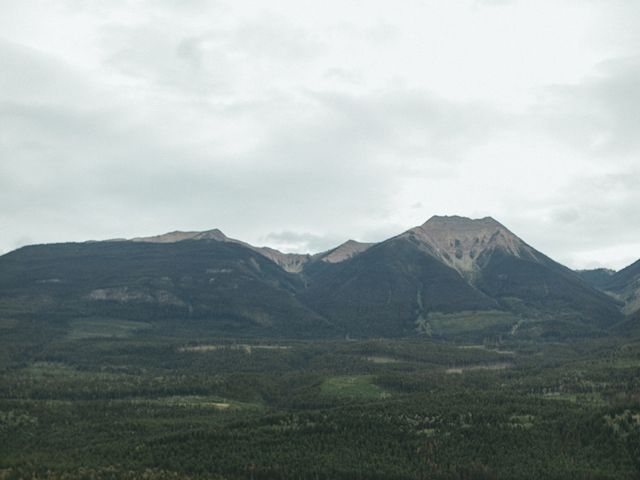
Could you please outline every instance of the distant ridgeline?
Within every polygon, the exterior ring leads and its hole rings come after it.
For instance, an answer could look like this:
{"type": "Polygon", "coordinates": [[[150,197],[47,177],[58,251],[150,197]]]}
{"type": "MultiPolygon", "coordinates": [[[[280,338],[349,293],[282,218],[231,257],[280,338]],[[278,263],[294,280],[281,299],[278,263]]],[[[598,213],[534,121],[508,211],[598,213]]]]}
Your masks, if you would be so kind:
{"type": "Polygon", "coordinates": [[[158,333],[185,331],[232,335],[301,338],[431,337],[436,338],[494,338],[510,336],[521,338],[566,338],[602,335],[621,327],[635,329],[640,302],[640,261],[619,272],[601,271],[574,272],[538,252],[492,218],[435,217],[421,225],[380,243],[368,244],[351,240],[327,252],[312,255],[286,254],[270,248],[260,248],[226,237],[221,231],[193,232],[174,232],[154,237],[94,242],[27,246],[0,257],[0,316],[20,320],[63,324],[73,321],[143,321],[158,333]]]}

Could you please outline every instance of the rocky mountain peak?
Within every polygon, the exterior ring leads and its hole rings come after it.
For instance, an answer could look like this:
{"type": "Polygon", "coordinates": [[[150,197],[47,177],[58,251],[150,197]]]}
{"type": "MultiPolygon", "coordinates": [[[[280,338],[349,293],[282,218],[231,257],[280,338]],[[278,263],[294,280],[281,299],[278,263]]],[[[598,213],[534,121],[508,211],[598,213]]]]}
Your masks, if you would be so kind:
{"type": "Polygon", "coordinates": [[[159,235],[147,237],[140,237],[131,239],[131,241],[153,243],[174,243],[186,240],[204,240],[229,241],[229,240],[224,233],[218,229],[213,229],[211,230],[199,232],[195,231],[174,231],[159,235]]]}
{"type": "Polygon", "coordinates": [[[454,268],[464,275],[469,276],[478,270],[477,260],[484,252],[497,249],[514,256],[520,256],[533,252],[532,249],[500,223],[491,217],[476,219],[458,216],[434,216],[422,225],[410,230],[403,235],[413,238],[448,265],[454,268]]]}
{"type": "Polygon", "coordinates": [[[321,260],[330,263],[338,263],[347,260],[360,253],[366,250],[374,244],[372,243],[365,243],[356,241],[352,239],[350,239],[337,247],[321,255],[321,260]]]}

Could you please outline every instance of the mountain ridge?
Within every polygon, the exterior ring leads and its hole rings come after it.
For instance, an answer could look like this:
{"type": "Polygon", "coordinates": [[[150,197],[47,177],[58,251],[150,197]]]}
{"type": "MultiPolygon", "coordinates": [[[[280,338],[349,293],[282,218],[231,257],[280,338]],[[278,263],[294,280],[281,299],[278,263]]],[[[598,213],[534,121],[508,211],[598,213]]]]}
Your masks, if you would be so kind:
{"type": "Polygon", "coordinates": [[[628,314],[638,314],[640,317],[640,259],[610,276],[610,281],[605,283],[601,288],[606,292],[608,292],[625,303],[624,311],[628,314]]]}
{"type": "Polygon", "coordinates": [[[71,315],[110,315],[125,318],[176,318],[186,327],[194,320],[219,332],[258,332],[262,335],[295,336],[333,335],[370,336],[446,336],[452,333],[451,325],[461,318],[482,318],[463,326],[478,335],[508,335],[515,331],[523,335],[590,335],[603,332],[623,318],[616,300],[589,285],[572,271],[534,249],[492,217],[473,219],[456,216],[434,216],[422,224],[381,242],[371,244],[349,240],[334,248],[317,254],[287,254],[268,247],[258,247],[230,238],[217,228],[201,232],[176,231],[154,236],[126,240],[29,246],[0,257],[0,300],[13,304],[32,301],[31,313],[42,314],[47,304],[55,311],[67,311],[71,315]]]}
{"type": "Polygon", "coordinates": [[[407,334],[414,330],[430,331],[428,316],[437,312],[449,312],[498,310],[511,312],[520,318],[539,318],[551,323],[560,318],[568,329],[585,319],[596,328],[604,328],[609,322],[616,323],[621,317],[614,300],[583,282],[575,273],[531,247],[493,218],[472,219],[456,216],[434,216],[423,224],[373,246],[348,261],[336,266],[314,269],[309,276],[309,289],[303,296],[310,305],[335,323],[349,324],[378,322],[382,326],[390,316],[396,321],[395,328],[407,334]]]}
{"type": "Polygon", "coordinates": [[[486,217],[479,219],[474,219],[458,216],[433,216],[423,224],[408,230],[399,236],[412,236],[417,240],[425,243],[428,249],[437,254],[439,258],[447,264],[472,280],[480,267],[477,263],[482,254],[492,249],[501,248],[516,256],[520,256],[524,254],[533,255],[534,250],[492,217],[486,217]]]}

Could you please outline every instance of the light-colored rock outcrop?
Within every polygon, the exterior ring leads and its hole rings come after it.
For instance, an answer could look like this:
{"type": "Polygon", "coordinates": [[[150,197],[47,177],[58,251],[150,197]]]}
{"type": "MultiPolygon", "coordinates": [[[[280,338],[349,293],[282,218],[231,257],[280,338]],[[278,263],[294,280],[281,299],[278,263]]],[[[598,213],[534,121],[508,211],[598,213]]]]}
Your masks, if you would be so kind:
{"type": "MultiPolygon", "coordinates": [[[[179,231],[175,231],[155,236],[134,238],[130,240],[136,242],[159,243],[174,243],[186,240],[207,240],[205,239],[220,241],[235,241],[226,237],[220,229],[214,229],[209,231],[197,232],[193,231],[189,232],[179,231]]],[[[243,243],[237,241],[237,243],[243,243]]]]}
{"type": "Polygon", "coordinates": [[[508,254],[518,257],[522,256],[535,257],[535,251],[500,223],[490,217],[477,219],[455,216],[434,216],[422,225],[411,229],[400,235],[412,239],[445,263],[458,271],[466,277],[472,277],[479,269],[478,260],[486,252],[499,249],[508,254]]]}
{"type": "Polygon", "coordinates": [[[218,229],[214,229],[202,232],[192,231],[175,231],[155,236],[134,238],[130,241],[153,243],[175,243],[188,240],[210,240],[223,242],[236,243],[247,247],[268,258],[285,270],[291,273],[298,273],[302,271],[304,264],[311,260],[311,255],[307,254],[292,254],[284,253],[268,247],[255,247],[247,243],[226,236],[223,232],[218,229]]]}
{"type": "Polygon", "coordinates": [[[318,255],[319,259],[322,261],[330,263],[339,263],[349,259],[356,255],[365,251],[375,244],[373,243],[361,243],[351,239],[346,242],[333,249],[318,255]]]}

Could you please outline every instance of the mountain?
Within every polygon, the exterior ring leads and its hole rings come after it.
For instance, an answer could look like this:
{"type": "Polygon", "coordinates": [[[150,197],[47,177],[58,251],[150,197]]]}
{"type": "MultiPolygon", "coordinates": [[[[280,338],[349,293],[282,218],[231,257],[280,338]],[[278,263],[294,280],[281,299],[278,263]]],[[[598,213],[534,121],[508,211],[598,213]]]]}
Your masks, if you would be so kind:
{"type": "Polygon", "coordinates": [[[434,216],[425,223],[404,233],[401,237],[410,238],[425,250],[456,271],[473,283],[482,269],[483,260],[486,255],[497,250],[514,257],[536,259],[537,252],[530,247],[499,223],[490,217],[474,220],[458,216],[446,217],[434,216]]]}
{"type": "Polygon", "coordinates": [[[134,242],[157,243],[174,243],[186,240],[213,240],[225,242],[230,242],[241,243],[243,242],[228,238],[223,232],[218,229],[215,229],[201,232],[195,231],[188,232],[180,231],[175,231],[155,236],[147,237],[141,237],[130,239],[134,242]]]}
{"type": "Polygon", "coordinates": [[[584,281],[588,284],[595,288],[602,290],[612,281],[612,277],[617,273],[613,270],[604,268],[597,268],[599,269],[575,270],[575,273],[584,281]]]}
{"type": "Polygon", "coordinates": [[[249,247],[268,258],[289,273],[301,273],[306,263],[310,261],[312,257],[310,254],[283,253],[275,249],[267,247],[249,247]]]}
{"type": "Polygon", "coordinates": [[[289,254],[267,247],[255,247],[247,243],[226,236],[223,232],[217,229],[200,232],[196,231],[185,232],[183,231],[175,231],[155,236],[134,238],[130,240],[134,242],[155,243],[175,243],[187,240],[213,240],[223,242],[235,243],[251,249],[270,259],[286,271],[292,273],[298,273],[302,271],[304,264],[311,260],[311,255],[307,254],[289,254]]]}
{"type": "Polygon", "coordinates": [[[324,319],[300,303],[295,294],[302,286],[301,278],[285,271],[269,259],[250,248],[237,243],[210,239],[170,241],[155,236],[153,241],[124,241],[38,245],[25,247],[0,257],[0,306],[5,307],[1,314],[24,317],[111,318],[151,322],[169,321],[188,329],[202,329],[211,332],[284,336],[320,335],[327,325],[324,319]]]}
{"type": "Polygon", "coordinates": [[[624,312],[628,314],[632,314],[640,311],[640,259],[634,263],[630,265],[611,276],[610,281],[603,285],[603,290],[611,293],[625,303],[624,312]]]}
{"type": "Polygon", "coordinates": [[[316,254],[287,254],[268,247],[256,247],[228,237],[218,229],[201,232],[174,231],[162,235],[125,240],[28,246],[0,257],[0,317],[20,318],[35,322],[59,318],[61,329],[74,319],[118,319],[148,322],[165,331],[185,330],[236,336],[320,337],[333,336],[371,337],[426,336],[478,339],[507,335],[568,337],[601,333],[623,318],[615,299],[593,288],[576,274],[534,249],[493,218],[438,217],[378,244],[348,241],[331,250],[316,254]]]}
{"type": "Polygon", "coordinates": [[[638,261],[617,272],[607,269],[582,270],[576,272],[583,280],[592,286],[608,294],[624,303],[623,312],[628,315],[636,313],[640,313],[640,259],[638,261]]]}
{"type": "Polygon", "coordinates": [[[157,243],[175,243],[187,240],[213,240],[240,244],[257,252],[273,261],[286,271],[292,273],[301,273],[307,263],[314,261],[320,261],[332,263],[338,263],[348,259],[368,249],[374,243],[364,243],[350,240],[328,251],[313,255],[309,254],[285,253],[269,247],[256,247],[245,242],[227,237],[219,228],[202,232],[194,231],[175,231],[155,236],[134,238],[130,240],[134,242],[157,243]]]}
{"type": "Polygon", "coordinates": [[[457,272],[423,251],[409,240],[404,238],[394,238],[372,247],[350,260],[335,264],[327,263],[309,270],[308,288],[301,297],[308,305],[339,326],[347,333],[358,336],[400,336],[415,335],[418,323],[430,311],[460,311],[478,309],[489,309],[496,306],[496,302],[466,282],[457,272]]]}
{"type": "Polygon", "coordinates": [[[461,217],[441,217],[435,216],[424,224],[370,248],[348,261],[309,270],[308,289],[300,296],[305,302],[332,322],[357,335],[408,335],[417,333],[432,334],[436,323],[440,325],[445,321],[463,323],[473,316],[466,313],[464,322],[456,312],[493,311],[512,314],[508,318],[501,314],[494,316],[504,319],[503,325],[492,325],[494,332],[505,332],[520,328],[523,333],[527,328],[538,335],[597,331],[621,320],[618,307],[612,299],[583,282],[576,274],[532,248],[498,222],[489,217],[475,220],[461,217]],[[529,327],[535,319],[535,329],[529,327]]]}
{"type": "Polygon", "coordinates": [[[314,260],[317,260],[330,263],[339,263],[348,260],[370,248],[375,243],[362,243],[351,239],[337,247],[326,252],[321,253],[314,256],[314,260]]]}

